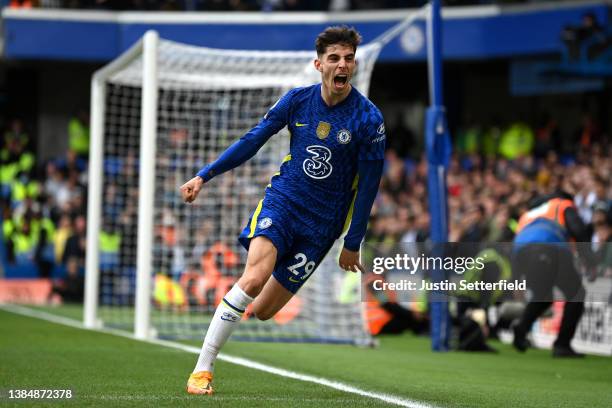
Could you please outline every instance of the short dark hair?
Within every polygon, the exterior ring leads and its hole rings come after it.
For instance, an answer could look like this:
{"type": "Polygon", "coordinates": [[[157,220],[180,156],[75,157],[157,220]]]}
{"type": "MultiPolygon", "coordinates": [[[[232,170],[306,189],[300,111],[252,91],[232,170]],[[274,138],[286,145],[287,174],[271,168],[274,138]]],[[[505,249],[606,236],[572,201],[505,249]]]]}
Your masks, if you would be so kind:
{"type": "Polygon", "coordinates": [[[355,28],[344,25],[340,26],[331,26],[327,28],[317,36],[315,43],[316,51],[319,56],[324,54],[328,46],[336,44],[342,44],[352,46],[354,51],[356,51],[358,46],[361,42],[362,38],[355,28]]]}

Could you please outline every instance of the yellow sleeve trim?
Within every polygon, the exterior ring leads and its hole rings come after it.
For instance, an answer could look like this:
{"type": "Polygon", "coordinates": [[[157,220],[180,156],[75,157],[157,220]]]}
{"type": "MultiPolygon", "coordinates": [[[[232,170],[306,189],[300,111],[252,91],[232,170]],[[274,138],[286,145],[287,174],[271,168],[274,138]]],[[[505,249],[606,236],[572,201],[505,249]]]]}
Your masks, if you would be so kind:
{"type": "Polygon", "coordinates": [[[357,189],[359,177],[358,173],[354,179],[353,183],[352,188],[354,191],[353,197],[345,221],[342,234],[346,233],[350,225],[352,218],[352,214],[353,216],[355,202],[357,194],[357,189]]]}

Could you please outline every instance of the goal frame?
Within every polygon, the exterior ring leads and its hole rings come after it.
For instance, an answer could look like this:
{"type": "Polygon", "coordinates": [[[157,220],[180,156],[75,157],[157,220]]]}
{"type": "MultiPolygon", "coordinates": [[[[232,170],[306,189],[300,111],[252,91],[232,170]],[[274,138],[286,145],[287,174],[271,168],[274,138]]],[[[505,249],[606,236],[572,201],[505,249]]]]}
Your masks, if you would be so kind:
{"type": "MultiPolygon", "coordinates": [[[[102,227],[105,174],[104,170],[105,138],[112,137],[106,130],[108,104],[110,100],[109,85],[119,79],[124,71],[134,64],[139,73],[136,81],[129,83],[142,89],[138,137],[136,131],[132,137],[139,139],[138,190],[135,275],[136,283],[133,315],[133,335],[140,339],[149,339],[157,337],[157,331],[153,324],[153,306],[151,300],[153,282],[155,210],[154,206],[156,175],[156,146],[158,142],[158,117],[158,103],[163,96],[160,89],[168,78],[163,77],[165,61],[160,55],[165,43],[154,30],[148,30],[140,40],[118,57],[94,73],[91,84],[91,121],[88,194],[85,293],[83,319],[86,328],[100,328],[106,324],[100,317],[101,265],[100,235],[102,227]]],[[[368,73],[362,78],[361,86],[367,94],[371,79],[371,71],[381,49],[404,29],[421,16],[425,9],[421,9],[360,48],[361,52],[369,56],[361,67],[368,73]]],[[[219,52],[230,51],[242,56],[260,53],[260,51],[206,49],[219,52]]],[[[372,340],[365,327],[364,307],[362,303],[359,311],[365,336],[372,340]]],[[[308,53],[315,57],[314,51],[292,51],[288,53],[308,53]]],[[[287,53],[283,51],[271,51],[278,55],[287,53]]],[[[360,344],[358,339],[351,339],[351,343],[360,344]]],[[[183,46],[189,45],[176,43],[183,46]]]]}

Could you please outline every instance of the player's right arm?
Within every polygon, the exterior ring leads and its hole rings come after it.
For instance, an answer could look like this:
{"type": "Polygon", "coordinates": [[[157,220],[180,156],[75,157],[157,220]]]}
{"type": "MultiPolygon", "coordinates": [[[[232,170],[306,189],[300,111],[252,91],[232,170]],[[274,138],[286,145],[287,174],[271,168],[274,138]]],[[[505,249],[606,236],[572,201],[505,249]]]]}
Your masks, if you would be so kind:
{"type": "Polygon", "coordinates": [[[181,194],[184,202],[189,203],[193,202],[199,193],[204,183],[204,181],[201,177],[197,176],[184,183],[180,188],[181,194]]]}
{"type": "Polygon", "coordinates": [[[215,161],[205,166],[198,172],[196,176],[181,186],[180,190],[184,201],[189,203],[194,201],[201,189],[203,185],[214,177],[232,169],[252,158],[271,136],[275,134],[287,125],[291,104],[292,98],[296,90],[292,90],[286,94],[273,106],[259,123],[242,137],[225,150],[215,161]]]}

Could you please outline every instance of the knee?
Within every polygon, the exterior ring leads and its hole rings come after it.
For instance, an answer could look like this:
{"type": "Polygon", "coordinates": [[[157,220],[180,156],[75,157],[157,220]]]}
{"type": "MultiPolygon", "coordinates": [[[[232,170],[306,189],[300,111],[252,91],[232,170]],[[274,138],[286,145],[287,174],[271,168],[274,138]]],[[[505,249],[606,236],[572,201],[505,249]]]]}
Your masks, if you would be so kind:
{"type": "Polygon", "coordinates": [[[266,321],[270,319],[274,316],[274,313],[269,310],[267,310],[263,307],[260,306],[254,303],[253,308],[253,314],[258,320],[262,321],[266,321]]]}
{"type": "Polygon", "coordinates": [[[245,273],[239,280],[238,284],[243,291],[250,296],[254,298],[261,292],[266,282],[265,277],[259,276],[262,274],[245,273]]]}
{"type": "Polygon", "coordinates": [[[238,282],[242,290],[252,297],[256,297],[263,289],[272,272],[270,267],[267,263],[260,259],[254,259],[248,258],[244,273],[238,282]]]}

